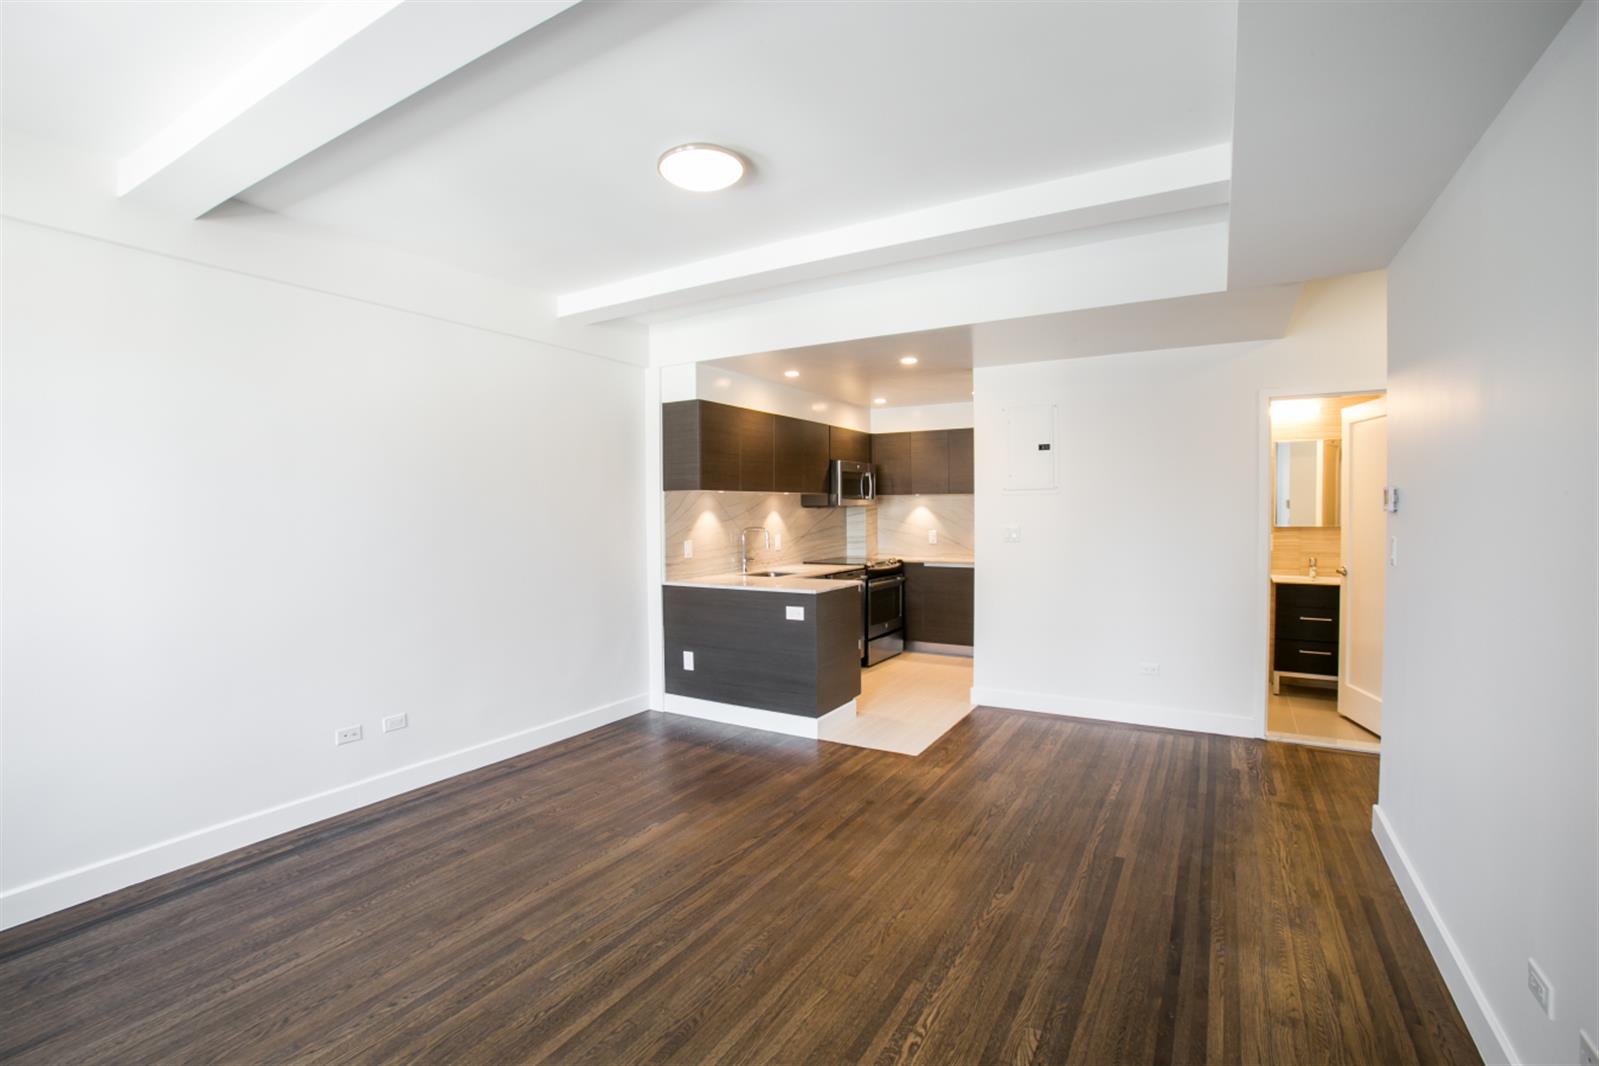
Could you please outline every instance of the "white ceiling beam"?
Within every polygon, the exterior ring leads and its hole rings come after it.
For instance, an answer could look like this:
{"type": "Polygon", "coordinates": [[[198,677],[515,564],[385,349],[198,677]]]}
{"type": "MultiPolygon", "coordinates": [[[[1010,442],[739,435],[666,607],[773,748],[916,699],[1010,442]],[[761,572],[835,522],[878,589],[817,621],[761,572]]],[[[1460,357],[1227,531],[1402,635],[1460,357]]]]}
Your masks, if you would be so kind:
{"type": "Polygon", "coordinates": [[[275,172],[463,66],[575,4],[578,0],[519,0],[513,3],[439,3],[428,0],[354,0],[323,5],[287,36],[276,41],[158,135],[117,163],[117,194],[196,218],[275,172]]]}
{"type": "Polygon", "coordinates": [[[1231,145],[1223,144],[981,196],[751,248],[558,296],[557,315],[586,323],[612,320],[790,283],[1063,232],[1223,204],[1228,202],[1231,161],[1231,145]]]}

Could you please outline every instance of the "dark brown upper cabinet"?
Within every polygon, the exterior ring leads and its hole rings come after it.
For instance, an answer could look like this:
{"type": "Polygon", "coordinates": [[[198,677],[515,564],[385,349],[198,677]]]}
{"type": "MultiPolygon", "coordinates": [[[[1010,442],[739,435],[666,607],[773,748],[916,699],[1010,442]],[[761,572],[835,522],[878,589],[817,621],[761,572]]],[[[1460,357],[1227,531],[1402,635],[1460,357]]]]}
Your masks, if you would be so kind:
{"type": "Polygon", "coordinates": [[[972,494],[975,490],[974,463],[974,431],[970,428],[948,430],[948,455],[949,483],[948,492],[958,494],[972,494]]]}
{"type": "Polygon", "coordinates": [[[830,439],[830,459],[867,463],[873,462],[872,451],[872,438],[870,433],[832,426],[828,427],[830,439]]]}
{"type": "Polygon", "coordinates": [[[690,489],[772,491],[775,478],[774,415],[706,401],[694,400],[664,404],[662,414],[663,450],[663,487],[668,490],[690,489]]]}
{"type": "Polygon", "coordinates": [[[827,491],[830,444],[829,427],[825,424],[775,415],[775,488],[781,492],[819,493],[827,491]]]}
{"type": "Polygon", "coordinates": [[[745,491],[773,491],[775,487],[775,416],[769,413],[735,407],[738,414],[740,462],[739,489],[745,491]]]}
{"type": "Polygon", "coordinates": [[[831,459],[875,463],[878,495],[973,493],[973,430],[963,429],[874,434],[702,400],[663,404],[663,483],[666,490],[726,490],[826,493],[831,459]]]}
{"type": "Polygon", "coordinates": [[[940,494],[949,492],[949,460],[948,431],[918,431],[910,434],[911,468],[911,491],[916,494],[940,494]]]}
{"type": "Polygon", "coordinates": [[[911,450],[909,433],[890,433],[886,434],[873,434],[871,439],[872,461],[877,468],[877,493],[881,495],[908,494],[912,492],[911,450]]]}

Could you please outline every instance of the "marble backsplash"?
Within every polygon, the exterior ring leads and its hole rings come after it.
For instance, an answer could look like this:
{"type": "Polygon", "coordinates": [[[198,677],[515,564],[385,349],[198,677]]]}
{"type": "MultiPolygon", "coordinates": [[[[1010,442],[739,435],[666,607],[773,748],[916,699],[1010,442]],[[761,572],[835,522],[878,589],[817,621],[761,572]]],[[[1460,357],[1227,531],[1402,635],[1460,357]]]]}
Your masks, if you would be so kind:
{"type": "Polygon", "coordinates": [[[875,554],[922,560],[956,559],[969,560],[974,557],[974,496],[967,494],[933,494],[935,495],[879,497],[875,509],[875,554]],[[938,544],[928,544],[928,530],[938,531],[938,544]]]}
{"type": "Polygon", "coordinates": [[[764,526],[773,535],[774,549],[767,552],[759,535],[751,534],[752,569],[763,569],[820,558],[844,556],[847,549],[846,512],[854,509],[802,508],[799,494],[787,493],[697,491],[670,491],[665,493],[665,575],[667,580],[686,580],[739,570],[739,535],[743,528],[764,526]],[[683,558],[683,542],[693,543],[693,558],[683,558]]]}

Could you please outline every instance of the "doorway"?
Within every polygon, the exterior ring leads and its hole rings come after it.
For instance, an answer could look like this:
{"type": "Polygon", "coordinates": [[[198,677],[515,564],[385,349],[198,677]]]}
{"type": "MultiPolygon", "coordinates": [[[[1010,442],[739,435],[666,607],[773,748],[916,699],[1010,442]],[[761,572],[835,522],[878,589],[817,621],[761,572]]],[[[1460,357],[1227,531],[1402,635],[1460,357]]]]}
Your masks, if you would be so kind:
{"type": "Polygon", "coordinates": [[[1386,398],[1382,392],[1275,397],[1269,400],[1268,469],[1269,601],[1266,734],[1269,739],[1367,752],[1380,751],[1383,602],[1386,560],[1386,398]]]}

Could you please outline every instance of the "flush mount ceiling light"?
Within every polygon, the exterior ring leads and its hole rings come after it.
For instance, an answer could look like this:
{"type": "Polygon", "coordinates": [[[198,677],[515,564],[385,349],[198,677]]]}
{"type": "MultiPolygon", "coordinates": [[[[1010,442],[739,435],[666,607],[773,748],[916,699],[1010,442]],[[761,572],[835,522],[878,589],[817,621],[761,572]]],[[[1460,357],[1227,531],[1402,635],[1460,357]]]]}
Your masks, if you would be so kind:
{"type": "Polygon", "coordinates": [[[672,185],[693,192],[711,192],[723,190],[737,183],[744,175],[746,168],[745,162],[740,156],[726,148],[709,144],[685,144],[670,149],[661,155],[657,165],[659,174],[672,185]]]}
{"type": "Polygon", "coordinates": [[[874,399],[873,403],[877,405],[883,405],[887,402],[886,398],[879,397],[874,399]]]}
{"type": "Polygon", "coordinates": [[[800,377],[800,372],[796,369],[789,369],[784,371],[784,376],[791,379],[800,377]]]}
{"type": "Polygon", "coordinates": [[[918,363],[918,357],[914,355],[905,355],[900,358],[899,362],[903,365],[910,366],[918,363]]]}

